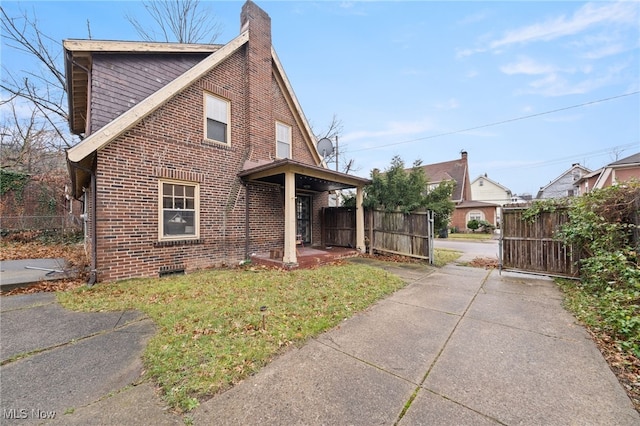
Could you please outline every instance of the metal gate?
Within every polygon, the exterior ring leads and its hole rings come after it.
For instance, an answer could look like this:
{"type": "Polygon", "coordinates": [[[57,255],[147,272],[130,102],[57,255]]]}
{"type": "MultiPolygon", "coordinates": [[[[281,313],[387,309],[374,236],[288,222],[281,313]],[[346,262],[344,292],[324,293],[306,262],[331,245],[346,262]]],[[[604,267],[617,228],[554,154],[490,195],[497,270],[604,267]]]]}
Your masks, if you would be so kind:
{"type": "Polygon", "coordinates": [[[502,269],[508,269],[554,276],[571,277],[578,277],[579,273],[578,265],[579,255],[576,251],[562,243],[555,235],[568,220],[568,210],[560,207],[553,212],[542,212],[533,220],[526,220],[522,217],[527,207],[504,207],[502,211],[500,249],[500,265],[502,269]]]}

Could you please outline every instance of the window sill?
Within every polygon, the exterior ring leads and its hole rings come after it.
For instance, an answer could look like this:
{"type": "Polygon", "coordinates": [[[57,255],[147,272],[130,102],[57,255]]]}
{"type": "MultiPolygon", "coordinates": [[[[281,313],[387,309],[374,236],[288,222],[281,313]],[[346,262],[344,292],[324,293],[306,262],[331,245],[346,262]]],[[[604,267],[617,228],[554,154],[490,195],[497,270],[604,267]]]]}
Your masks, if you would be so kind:
{"type": "Polygon", "coordinates": [[[178,246],[193,245],[204,244],[204,240],[201,238],[197,239],[192,239],[170,240],[163,240],[154,242],[154,247],[171,247],[178,246]]]}
{"type": "Polygon", "coordinates": [[[210,139],[203,139],[201,144],[208,146],[217,148],[225,150],[231,150],[231,144],[218,141],[210,139]]]}

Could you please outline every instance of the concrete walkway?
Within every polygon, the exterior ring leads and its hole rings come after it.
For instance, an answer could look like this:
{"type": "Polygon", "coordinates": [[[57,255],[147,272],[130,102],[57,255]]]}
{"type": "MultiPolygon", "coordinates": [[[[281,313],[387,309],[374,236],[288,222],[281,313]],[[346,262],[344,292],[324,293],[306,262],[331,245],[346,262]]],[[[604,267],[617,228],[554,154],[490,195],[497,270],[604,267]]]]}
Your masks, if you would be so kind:
{"type": "MultiPolygon", "coordinates": [[[[188,424],[365,425],[449,425],[517,424],[532,425],[640,425],[640,416],[584,329],[561,306],[561,295],[553,281],[541,277],[456,266],[435,269],[417,265],[383,264],[384,268],[406,279],[408,286],[299,348],[290,349],[255,375],[227,391],[205,402],[183,419],[166,411],[150,383],[137,384],[140,372],[139,357],[154,325],[136,313],[73,313],[62,310],[48,295],[30,295],[44,298],[37,303],[25,296],[2,297],[2,408],[24,410],[30,417],[25,420],[7,419],[6,410],[0,423],[18,424],[111,425],[132,424],[151,425],[188,424]],[[5,363],[6,358],[34,347],[49,348],[22,359],[5,363]],[[34,419],[33,409],[45,412],[57,410],[55,420],[34,419]],[[25,342],[46,340],[34,346],[25,342]]],[[[359,257],[352,261],[371,262],[359,257]]]]}
{"type": "Polygon", "coordinates": [[[0,390],[0,424],[39,424],[48,420],[69,424],[73,416],[65,413],[72,413],[77,409],[86,410],[91,420],[82,424],[121,424],[125,417],[138,424],[145,424],[147,419],[143,417],[141,423],[136,421],[144,411],[140,408],[150,404],[154,407],[153,416],[162,415],[162,406],[159,399],[154,397],[153,391],[145,398],[146,404],[140,403],[126,414],[124,403],[111,407],[112,412],[102,413],[96,410],[96,401],[106,398],[112,402],[118,401],[114,397],[120,390],[138,382],[142,372],[141,356],[148,340],[155,332],[154,323],[139,312],[82,313],[65,310],[56,301],[54,292],[0,297],[0,390]],[[103,422],[99,419],[116,412],[117,422],[103,422]]]}
{"type": "Polygon", "coordinates": [[[73,277],[76,273],[67,269],[66,259],[59,258],[57,259],[37,259],[15,260],[0,261],[0,291],[8,291],[14,288],[37,282],[51,280],[56,280],[73,277]]]}
{"type": "Polygon", "coordinates": [[[253,377],[201,405],[191,416],[195,424],[364,425],[378,424],[423,425],[639,425],[640,417],[589,336],[561,306],[561,296],[553,281],[544,278],[464,267],[448,266],[434,272],[392,265],[392,271],[404,277],[410,285],[299,349],[290,350],[253,377]]]}

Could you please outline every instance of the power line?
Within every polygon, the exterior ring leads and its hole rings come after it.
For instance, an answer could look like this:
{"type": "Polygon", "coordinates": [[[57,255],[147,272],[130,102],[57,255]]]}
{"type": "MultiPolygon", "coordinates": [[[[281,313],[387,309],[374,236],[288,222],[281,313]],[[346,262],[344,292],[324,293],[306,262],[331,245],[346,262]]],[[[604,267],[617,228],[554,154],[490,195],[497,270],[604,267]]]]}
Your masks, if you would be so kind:
{"type": "Polygon", "coordinates": [[[352,150],[348,152],[354,152],[377,149],[386,147],[399,145],[451,135],[485,128],[504,124],[517,121],[541,116],[559,112],[577,108],[617,99],[624,97],[635,95],[640,93],[640,90],[636,91],[596,100],[556,109],[529,115],[517,117],[500,121],[458,130],[451,131],[405,141],[397,142],[371,147],[352,150]]]}
{"type": "Polygon", "coordinates": [[[579,158],[584,158],[584,159],[602,156],[603,155],[608,154],[617,149],[624,149],[639,145],[640,141],[636,141],[627,144],[619,145],[605,148],[595,151],[574,154],[570,156],[533,163],[516,165],[517,166],[499,167],[492,170],[497,171],[515,169],[523,169],[544,167],[564,163],[569,160],[573,160],[579,158]]]}

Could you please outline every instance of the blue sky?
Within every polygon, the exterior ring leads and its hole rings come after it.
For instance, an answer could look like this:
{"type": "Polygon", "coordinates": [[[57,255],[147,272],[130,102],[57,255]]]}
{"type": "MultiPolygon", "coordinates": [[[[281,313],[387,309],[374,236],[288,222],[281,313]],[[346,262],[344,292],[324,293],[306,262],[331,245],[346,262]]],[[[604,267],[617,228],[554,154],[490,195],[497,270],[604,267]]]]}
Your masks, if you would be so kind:
{"type": "MultiPolygon", "coordinates": [[[[271,17],[273,44],[309,122],[317,133],[326,128],[335,114],[343,123],[343,131],[339,140],[340,156],[355,160],[356,174],[367,177],[373,168],[385,169],[394,155],[399,155],[409,167],[418,158],[425,164],[458,159],[462,150],[468,151],[471,180],[483,174],[516,192],[533,194],[577,162],[593,170],[640,150],[640,2],[516,1],[505,2],[485,1],[393,1],[257,1],[271,17]]],[[[8,14],[16,15],[19,7],[37,15],[44,32],[59,41],[68,38],[87,38],[87,19],[94,39],[123,40],[140,39],[124,14],[146,19],[142,4],[134,1],[86,2],[1,2],[8,14]]],[[[217,43],[226,43],[239,33],[239,16],[243,1],[203,1],[224,29],[217,43]]],[[[14,70],[24,69],[29,64],[2,42],[2,68],[14,70]]]]}

